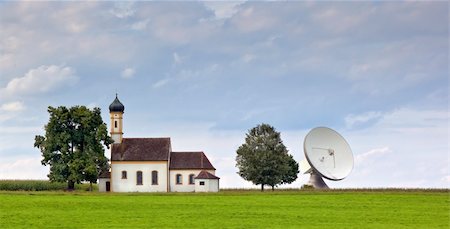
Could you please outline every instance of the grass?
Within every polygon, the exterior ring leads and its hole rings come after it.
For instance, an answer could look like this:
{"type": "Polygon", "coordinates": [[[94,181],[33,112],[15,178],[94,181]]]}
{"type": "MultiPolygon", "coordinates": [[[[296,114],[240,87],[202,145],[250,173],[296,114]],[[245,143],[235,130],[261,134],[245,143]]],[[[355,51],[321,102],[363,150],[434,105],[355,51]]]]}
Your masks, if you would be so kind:
{"type": "Polygon", "coordinates": [[[0,228],[149,228],[444,228],[448,229],[450,225],[450,201],[449,190],[355,190],[308,191],[288,190],[262,193],[257,191],[241,190],[228,190],[210,194],[188,193],[149,194],[131,193],[47,192],[0,192],[0,228]]]}

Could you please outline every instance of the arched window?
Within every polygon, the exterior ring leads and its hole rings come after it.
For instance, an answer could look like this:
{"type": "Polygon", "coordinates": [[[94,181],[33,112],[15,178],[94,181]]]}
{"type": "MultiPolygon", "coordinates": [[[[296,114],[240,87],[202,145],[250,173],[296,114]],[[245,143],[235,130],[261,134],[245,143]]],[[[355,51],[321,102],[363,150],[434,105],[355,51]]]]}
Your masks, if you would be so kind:
{"type": "Polygon", "coordinates": [[[191,185],[195,184],[194,179],[195,174],[194,176],[194,174],[190,174],[189,177],[189,184],[191,185]]]}
{"type": "Polygon", "coordinates": [[[182,175],[180,174],[176,174],[176,184],[182,184],[182,175]]]}
{"type": "Polygon", "coordinates": [[[122,171],[122,175],[121,173],[122,177],[120,178],[124,179],[127,179],[127,171],[122,171]]]}
{"type": "Polygon", "coordinates": [[[158,172],[156,171],[152,171],[152,185],[158,185],[158,172]]]}
{"type": "Polygon", "coordinates": [[[139,185],[143,185],[143,178],[142,171],[137,171],[136,174],[136,184],[139,185]]]}
{"type": "Polygon", "coordinates": [[[114,121],[115,128],[117,128],[117,121],[114,121]]]}

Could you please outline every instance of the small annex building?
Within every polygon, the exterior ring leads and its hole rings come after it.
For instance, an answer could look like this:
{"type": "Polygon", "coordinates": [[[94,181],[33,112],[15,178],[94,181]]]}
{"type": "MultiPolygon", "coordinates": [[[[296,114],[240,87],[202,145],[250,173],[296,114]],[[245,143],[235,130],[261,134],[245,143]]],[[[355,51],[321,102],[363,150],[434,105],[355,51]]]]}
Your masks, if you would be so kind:
{"type": "Polygon", "coordinates": [[[110,171],[104,171],[99,176],[99,191],[102,192],[205,192],[219,192],[219,177],[215,176],[215,169],[207,157],[204,152],[173,152],[171,146],[171,139],[167,137],[157,138],[123,138],[123,125],[122,121],[124,112],[124,105],[121,103],[116,95],[115,99],[109,107],[111,123],[111,136],[114,141],[111,147],[110,167],[110,171]]]}

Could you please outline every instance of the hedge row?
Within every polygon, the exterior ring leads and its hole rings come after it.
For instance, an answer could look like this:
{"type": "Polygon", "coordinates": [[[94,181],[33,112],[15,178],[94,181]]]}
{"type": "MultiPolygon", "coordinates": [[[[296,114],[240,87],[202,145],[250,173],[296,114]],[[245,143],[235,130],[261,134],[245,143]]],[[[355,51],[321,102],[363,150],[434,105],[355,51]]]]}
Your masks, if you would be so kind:
{"type": "MultiPolygon", "coordinates": [[[[67,189],[67,183],[52,182],[45,180],[0,180],[0,190],[9,191],[44,191],[63,190],[67,189]]],[[[75,187],[76,190],[89,190],[89,184],[76,184],[75,187]]],[[[93,185],[94,190],[97,189],[97,185],[93,185]]]]}

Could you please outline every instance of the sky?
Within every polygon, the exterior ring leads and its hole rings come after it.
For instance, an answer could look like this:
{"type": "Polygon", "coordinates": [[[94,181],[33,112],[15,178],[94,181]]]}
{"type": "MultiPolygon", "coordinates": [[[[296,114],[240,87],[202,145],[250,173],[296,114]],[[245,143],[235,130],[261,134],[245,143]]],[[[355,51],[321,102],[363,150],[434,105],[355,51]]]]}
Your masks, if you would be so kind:
{"type": "MultiPolygon", "coordinates": [[[[243,143],[248,130],[264,122],[275,127],[289,151],[298,162],[304,159],[303,139],[313,127],[326,126],[342,133],[354,152],[354,169],[343,181],[326,181],[331,188],[376,188],[380,187],[415,188],[450,188],[449,157],[449,2],[390,1],[302,2],[0,2],[0,179],[45,179],[49,168],[41,165],[41,152],[33,147],[35,135],[45,135],[44,126],[48,121],[47,107],[82,105],[101,108],[103,120],[109,125],[108,107],[117,92],[124,107],[124,137],[171,137],[173,151],[204,151],[216,168],[222,187],[246,188],[257,187],[239,177],[235,165],[236,150],[243,143]]],[[[296,182],[281,187],[299,187],[308,181],[309,175],[300,173],[296,182]]]]}

